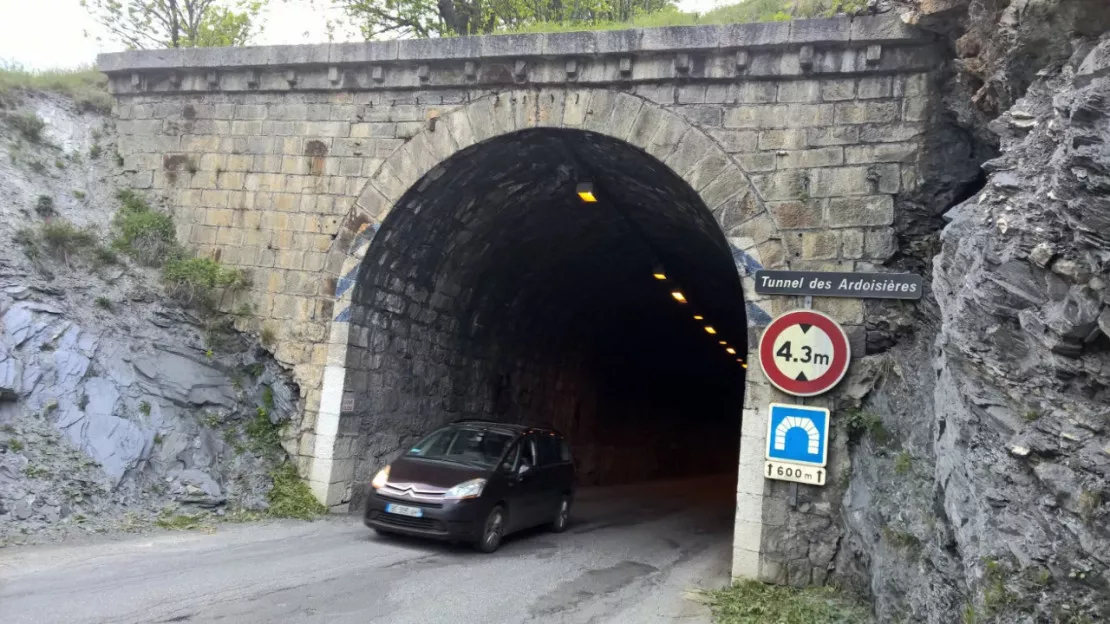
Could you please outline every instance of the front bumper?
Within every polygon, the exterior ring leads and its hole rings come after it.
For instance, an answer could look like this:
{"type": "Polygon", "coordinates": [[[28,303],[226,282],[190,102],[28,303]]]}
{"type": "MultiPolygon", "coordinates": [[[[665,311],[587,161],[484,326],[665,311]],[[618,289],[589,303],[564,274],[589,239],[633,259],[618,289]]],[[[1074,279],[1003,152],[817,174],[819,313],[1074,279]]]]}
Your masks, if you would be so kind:
{"type": "Polygon", "coordinates": [[[485,516],[482,512],[481,499],[449,500],[433,502],[384,496],[371,489],[364,512],[364,523],[369,527],[389,532],[450,541],[472,541],[480,538],[485,516]],[[386,506],[391,503],[412,507],[419,507],[422,511],[422,517],[417,518],[386,512],[386,506]]]}

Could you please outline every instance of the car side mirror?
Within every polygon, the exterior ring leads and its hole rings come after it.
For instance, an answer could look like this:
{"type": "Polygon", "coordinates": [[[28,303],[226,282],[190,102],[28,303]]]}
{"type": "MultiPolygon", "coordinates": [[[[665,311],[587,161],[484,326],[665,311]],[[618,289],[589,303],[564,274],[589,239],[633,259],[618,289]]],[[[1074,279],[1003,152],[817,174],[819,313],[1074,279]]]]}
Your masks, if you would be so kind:
{"type": "Polygon", "coordinates": [[[517,475],[522,476],[532,469],[532,467],[530,463],[522,461],[518,467],[517,471],[517,475]]]}

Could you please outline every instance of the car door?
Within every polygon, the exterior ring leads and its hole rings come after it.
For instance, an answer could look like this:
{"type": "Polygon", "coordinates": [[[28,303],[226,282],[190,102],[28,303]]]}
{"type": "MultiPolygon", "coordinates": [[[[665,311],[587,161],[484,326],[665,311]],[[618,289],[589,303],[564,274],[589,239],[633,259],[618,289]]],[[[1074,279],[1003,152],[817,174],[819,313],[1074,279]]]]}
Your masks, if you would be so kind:
{"type": "Polygon", "coordinates": [[[537,475],[539,494],[536,511],[537,517],[536,523],[545,523],[554,519],[562,495],[560,474],[562,469],[557,440],[553,433],[537,433],[535,439],[539,466],[537,475]]]}
{"type": "Polygon", "coordinates": [[[537,469],[535,442],[530,434],[521,438],[517,443],[517,448],[509,454],[516,457],[511,472],[507,475],[508,489],[508,500],[511,530],[515,531],[535,525],[537,516],[537,508],[542,492],[541,482],[537,469]],[[522,466],[529,467],[522,470],[522,466]]]}

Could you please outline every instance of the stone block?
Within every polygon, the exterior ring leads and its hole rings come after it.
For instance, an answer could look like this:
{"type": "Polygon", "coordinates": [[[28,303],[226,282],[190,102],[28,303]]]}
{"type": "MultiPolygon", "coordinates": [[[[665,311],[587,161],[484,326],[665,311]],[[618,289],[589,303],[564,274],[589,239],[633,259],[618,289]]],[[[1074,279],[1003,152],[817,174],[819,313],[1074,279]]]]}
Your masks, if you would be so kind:
{"type": "Polygon", "coordinates": [[[839,254],[839,234],[834,231],[824,231],[820,232],[801,232],[801,254],[803,259],[810,260],[824,260],[837,258],[839,254]]]}
{"type": "Polygon", "coordinates": [[[854,79],[826,79],[821,81],[821,100],[828,102],[851,100],[855,98],[856,84],[854,79]]]}
{"type": "Polygon", "coordinates": [[[867,232],[865,249],[866,255],[871,261],[884,262],[894,255],[897,246],[896,239],[894,232],[887,228],[867,232]]]}
{"type": "Polygon", "coordinates": [[[893,123],[889,124],[876,124],[864,125],[859,128],[859,141],[865,143],[896,142],[908,141],[921,136],[925,133],[926,127],[921,123],[893,123]]]}
{"type": "Polygon", "coordinates": [[[930,107],[930,101],[924,97],[914,97],[903,100],[902,111],[902,120],[909,122],[922,122],[928,119],[930,107]]]}
{"type": "Polygon", "coordinates": [[[839,147],[824,147],[814,149],[785,151],[777,153],[777,169],[786,169],[836,166],[843,164],[844,158],[843,149],[839,147]]]}
{"type": "Polygon", "coordinates": [[[821,101],[821,82],[817,80],[795,80],[793,81],[786,81],[778,83],[777,94],[777,102],[782,103],[809,103],[821,101]]]}
{"type": "Polygon", "coordinates": [[[758,173],[776,170],[777,164],[777,155],[773,152],[755,152],[757,153],[739,154],[734,156],[744,171],[750,173],[758,173]]]}
{"type": "Polygon", "coordinates": [[[591,93],[589,104],[582,125],[583,129],[599,132],[605,132],[609,126],[616,101],[616,93],[608,90],[603,91],[599,90],[591,93]]]}
{"type": "Polygon", "coordinates": [[[643,101],[639,98],[625,93],[617,93],[610,122],[606,134],[622,140],[627,139],[643,105],[643,101]]]}
{"type": "Polygon", "coordinates": [[[757,149],[759,137],[759,133],[753,130],[727,130],[714,128],[707,131],[710,135],[724,151],[731,153],[744,152],[752,152],[757,149]]]}
{"type": "Polygon", "coordinates": [[[851,146],[845,148],[845,164],[891,163],[913,162],[919,147],[916,142],[899,142],[897,143],[886,143],[851,146]]]}
{"type": "Polygon", "coordinates": [[[860,99],[871,99],[890,98],[893,94],[893,78],[890,76],[870,76],[860,78],[856,96],[860,99]]]}
{"type": "Polygon", "coordinates": [[[712,212],[722,207],[731,199],[737,196],[748,188],[748,181],[740,170],[734,167],[726,167],[714,180],[698,193],[704,203],[712,212]]]}
{"type": "Polygon", "coordinates": [[[834,198],[829,200],[828,211],[826,222],[833,228],[846,227],[886,226],[893,224],[894,212],[893,198],[888,195],[872,195],[863,197],[847,198],[834,198]]]}
{"type": "Polygon", "coordinates": [[[767,207],[775,222],[778,227],[785,230],[818,228],[823,226],[823,208],[817,200],[802,201],[768,202],[767,207]]]}
{"type": "Polygon", "coordinates": [[[698,104],[705,103],[706,91],[706,85],[692,84],[694,85],[680,85],[677,89],[677,104],[698,104]]]}
{"type": "Polygon", "coordinates": [[[572,90],[568,91],[564,106],[564,113],[562,126],[570,128],[581,128],[585,120],[586,115],[589,110],[589,102],[591,95],[591,91],[582,89],[584,90],[572,90]]]}
{"type": "Polygon", "coordinates": [[[895,101],[879,101],[875,102],[861,101],[854,102],[844,102],[836,104],[835,123],[839,125],[847,125],[873,123],[890,123],[895,122],[900,118],[899,104],[895,101]]]}
{"type": "Polygon", "coordinates": [[[690,105],[692,106],[679,106],[672,109],[677,112],[696,125],[705,128],[721,127],[723,110],[720,106],[690,105]]]}
{"type": "Polygon", "coordinates": [[[684,178],[697,164],[712,146],[712,141],[703,133],[695,130],[691,130],[683,136],[675,150],[662,161],[680,176],[684,178]]]}
{"type": "Polygon", "coordinates": [[[760,150],[804,149],[807,145],[807,132],[812,132],[812,130],[800,129],[786,129],[782,130],[763,130],[759,132],[759,136],[758,145],[760,150]]]}
{"type": "Polygon", "coordinates": [[[777,96],[777,88],[775,83],[766,81],[754,81],[752,82],[746,82],[733,86],[727,101],[744,104],[771,103],[775,101],[777,96]]]}
{"type": "Polygon", "coordinates": [[[644,149],[650,154],[660,160],[667,158],[678,146],[685,133],[690,130],[690,125],[676,115],[668,112],[663,115],[659,122],[659,128],[652,138],[650,144],[644,149]]]}
{"type": "Polygon", "coordinates": [[[784,170],[772,173],[755,175],[752,176],[752,182],[760,192],[761,196],[767,201],[784,200],[796,200],[813,194],[807,188],[807,172],[803,170],[784,170]]]}
{"type": "Polygon", "coordinates": [[[867,195],[873,193],[874,185],[870,180],[868,167],[843,167],[808,170],[808,192],[811,197],[830,197],[854,195],[867,195]]]}
{"type": "Polygon", "coordinates": [[[859,325],[863,323],[864,317],[864,302],[860,299],[823,297],[814,297],[813,306],[815,310],[825,313],[840,323],[848,325],[859,325]]]}
{"type": "Polygon", "coordinates": [[[728,175],[736,175],[740,173],[735,171],[735,166],[729,156],[722,151],[710,146],[697,163],[684,177],[685,181],[696,191],[701,191],[718,177],[726,172],[730,168],[728,175]]]}
{"type": "Polygon", "coordinates": [[[860,259],[864,257],[865,233],[863,230],[853,229],[846,229],[841,231],[841,257],[845,259],[860,259]]]}

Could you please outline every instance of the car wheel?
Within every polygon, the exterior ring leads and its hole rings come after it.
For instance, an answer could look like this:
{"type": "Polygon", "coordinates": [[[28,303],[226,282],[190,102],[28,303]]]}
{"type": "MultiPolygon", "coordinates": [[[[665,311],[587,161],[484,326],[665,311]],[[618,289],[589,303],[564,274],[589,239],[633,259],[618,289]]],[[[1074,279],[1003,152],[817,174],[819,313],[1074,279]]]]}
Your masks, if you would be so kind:
{"type": "Polygon", "coordinates": [[[490,512],[485,521],[483,531],[476,545],[477,549],[485,553],[491,553],[497,550],[501,544],[505,532],[506,524],[506,519],[503,507],[499,505],[493,508],[490,512]]]}
{"type": "Polygon", "coordinates": [[[560,501],[557,513],[555,518],[550,525],[550,530],[556,533],[560,533],[566,530],[569,524],[570,500],[570,496],[563,496],[560,501]]]}

